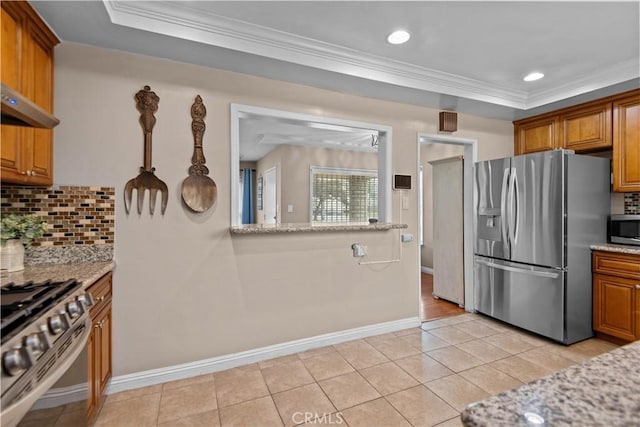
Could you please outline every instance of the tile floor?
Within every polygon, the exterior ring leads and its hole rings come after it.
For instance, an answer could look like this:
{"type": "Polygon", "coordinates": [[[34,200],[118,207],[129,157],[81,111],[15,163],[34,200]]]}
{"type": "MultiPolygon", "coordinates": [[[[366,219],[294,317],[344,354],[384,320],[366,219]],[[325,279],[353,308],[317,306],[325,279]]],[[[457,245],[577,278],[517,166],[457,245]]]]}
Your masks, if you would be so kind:
{"type": "Polygon", "coordinates": [[[348,426],[460,426],[459,413],[469,403],[517,386],[610,350],[617,346],[604,341],[593,339],[565,347],[515,329],[476,314],[463,314],[425,323],[419,328],[414,328],[325,347],[202,376],[109,395],[96,422],[96,427],[189,426],[290,426],[301,424],[348,426]]]}

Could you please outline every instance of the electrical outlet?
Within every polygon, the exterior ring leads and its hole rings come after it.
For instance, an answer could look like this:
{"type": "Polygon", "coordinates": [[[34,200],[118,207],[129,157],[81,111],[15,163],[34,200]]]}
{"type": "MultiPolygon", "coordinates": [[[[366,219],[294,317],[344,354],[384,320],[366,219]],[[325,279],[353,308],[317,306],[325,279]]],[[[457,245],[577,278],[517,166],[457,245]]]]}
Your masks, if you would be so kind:
{"type": "Polygon", "coordinates": [[[405,233],[401,235],[401,242],[403,242],[404,243],[413,241],[413,235],[410,233],[405,233]]]}
{"type": "Polygon", "coordinates": [[[353,250],[353,257],[364,257],[366,254],[366,247],[358,243],[355,243],[351,245],[351,249],[353,250]]]}

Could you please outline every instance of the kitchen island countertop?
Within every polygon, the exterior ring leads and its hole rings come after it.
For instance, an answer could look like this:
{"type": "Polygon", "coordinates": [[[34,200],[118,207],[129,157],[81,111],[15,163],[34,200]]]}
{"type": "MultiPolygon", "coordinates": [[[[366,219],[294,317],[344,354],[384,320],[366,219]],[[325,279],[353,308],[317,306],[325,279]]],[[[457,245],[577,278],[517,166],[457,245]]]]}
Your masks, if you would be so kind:
{"type": "Polygon", "coordinates": [[[640,340],[519,387],[467,406],[461,414],[462,423],[467,427],[486,426],[529,426],[544,420],[544,425],[555,426],[625,426],[638,425],[640,410],[640,340]]]}
{"type": "Polygon", "coordinates": [[[114,268],[114,261],[104,261],[102,262],[83,262],[59,264],[49,264],[27,265],[24,270],[8,273],[6,277],[1,277],[1,287],[14,281],[17,285],[28,281],[39,282],[47,280],[62,281],[70,279],[76,279],[85,287],[90,285],[114,268]]]}
{"type": "Polygon", "coordinates": [[[605,243],[600,244],[594,244],[589,247],[593,250],[604,251],[621,253],[628,254],[636,255],[640,255],[640,246],[623,245],[619,244],[605,243]]]}

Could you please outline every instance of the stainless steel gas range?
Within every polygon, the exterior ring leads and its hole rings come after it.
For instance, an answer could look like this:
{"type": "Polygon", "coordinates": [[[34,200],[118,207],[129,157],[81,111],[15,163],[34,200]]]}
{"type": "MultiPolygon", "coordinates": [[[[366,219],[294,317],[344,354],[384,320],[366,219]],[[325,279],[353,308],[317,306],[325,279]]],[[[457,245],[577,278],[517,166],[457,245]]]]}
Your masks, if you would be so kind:
{"type": "Polygon", "coordinates": [[[88,308],[93,302],[90,295],[84,291],[80,283],[73,279],[68,281],[17,284],[11,283],[0,288],[2,310],[0,323],[2,372],[1,379],[1,402],[0,423],[3,427],[11,427],[16,426],[34,404],[72,365],[85,348],[91,327],[91,321],[88,308]]]}

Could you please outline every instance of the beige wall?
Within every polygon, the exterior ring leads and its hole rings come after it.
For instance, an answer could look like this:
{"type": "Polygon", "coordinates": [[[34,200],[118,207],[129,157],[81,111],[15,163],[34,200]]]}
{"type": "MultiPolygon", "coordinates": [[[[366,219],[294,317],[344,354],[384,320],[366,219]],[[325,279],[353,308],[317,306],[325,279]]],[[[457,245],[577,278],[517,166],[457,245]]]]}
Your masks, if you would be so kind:
{"type": "MultiPolygon", "coordinates": [[[[230,236],[228,229],[230,222],[230,190],[229,103],[239,103],[384,124],[393,127],[393,171],[416,176],[416,132],[435,132],[438,110],[360,97],[228,72],[85,46],[63,43],[56,48],[55,110],[62,123],[55,129],[55,183],[116,186],[116,220],[113,325],[114,376],[208,358],[302,338],[418,315],[418,253],[416,241],[404,245],[402,261],[388,266],[358,266],[349,246],[356,241],[368,245],[370,256],[384,257],[399,245],[396,231],[356,233],[324,233],[265,236],[230,236]],[[149,216],[146,202],[143,214],[126,215],[121,201],[123,185],[137,174],[142,161],[143,138],[133,95],[146,84],[161,97],[153,137],[153,162],[157,175],[167,183],[170,194],[166,215],[149,216]],[[207,108],[204,150],[211,177],[219,187],[217,204],[204,214],[194,214],[181,205],[180,185],[187,176],[193,146],[189,110],[197,93],[201,95],[207,108]]],[[[512,141],[502,138],[511,123],[467,117],[460,121],[461,135],[480,139],[481,158],[512,148],[512,141]]],[[[400,210],[398,193],[393,194],[394,221],[409,223],[408,232],[417,233],[417,191],[411,190],[408,210],[400,210]]]]}

